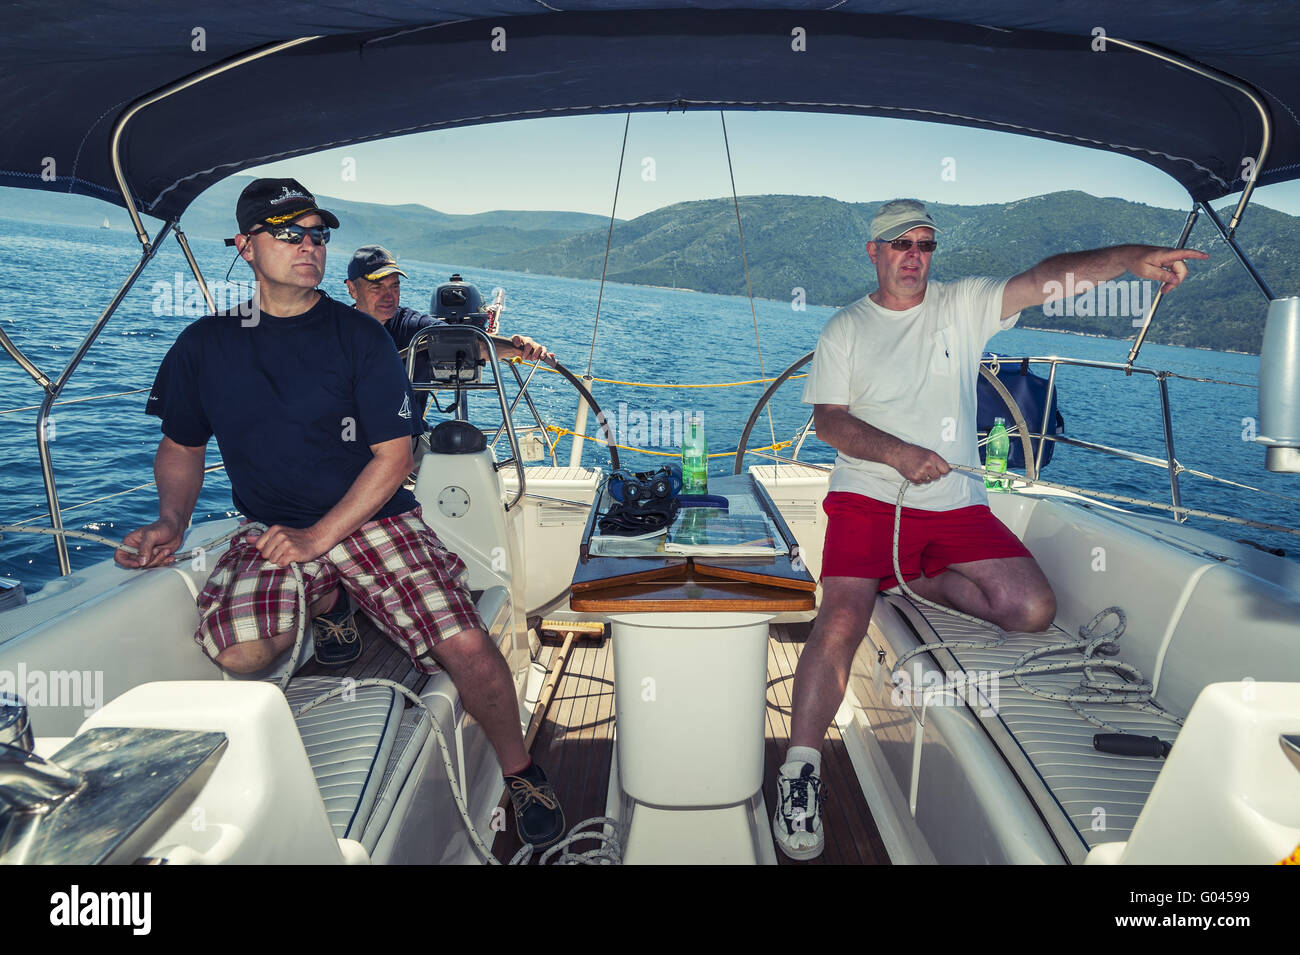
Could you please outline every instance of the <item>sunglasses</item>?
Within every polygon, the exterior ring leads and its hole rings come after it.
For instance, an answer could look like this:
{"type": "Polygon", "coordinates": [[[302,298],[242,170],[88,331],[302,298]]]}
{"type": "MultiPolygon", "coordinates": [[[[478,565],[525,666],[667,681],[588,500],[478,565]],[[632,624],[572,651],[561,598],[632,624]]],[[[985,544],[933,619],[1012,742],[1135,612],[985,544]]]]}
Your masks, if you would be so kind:
{"type": "Polygon", "coordinates": [[[251,236],[260,233],[267,234],[276,240],[294,245],[302,244],[303,237],[309,235],[314,243],[318,245],[326,245],[330,240],[330,227],[322,225],[307,227],[296,224],[281,226],[266,226],[247,233],[251,236]]]}
{"type": "Polygon", "coordinates": [[[903,252],[909,251],[915,243],[919,252],[926,253],[933,253],[937,247],[937,240],[915,240],[902,238],[898,238],[893,240],[875,240],[880,243],[889,244],[894,251],[903,252]]]}

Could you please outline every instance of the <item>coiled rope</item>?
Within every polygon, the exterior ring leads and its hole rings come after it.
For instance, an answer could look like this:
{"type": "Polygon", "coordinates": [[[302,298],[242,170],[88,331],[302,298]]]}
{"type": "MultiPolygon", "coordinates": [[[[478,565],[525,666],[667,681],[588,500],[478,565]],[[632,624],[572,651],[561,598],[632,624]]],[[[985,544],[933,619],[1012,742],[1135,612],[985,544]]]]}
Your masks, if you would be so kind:
{"type": "MultiPolygon", "coordinates": [[[[1126,616],[1120,607],[1110,607],[1101,611],[1086,625],[1080,627],[1078,640],[1035,647],[1021,656],[1010,667],[993,673],[992,678],[1013,678],[1021,689],[1039,698],[1065,703],[1087,721],[1112,733],[1126,732],[1085,710],[1082,704],[1124,704],[1182,725],[1183,720],[1159,707],[1152,699],[1153,686],[1135,666],[1116,660],[1102,660],[1099,656],[1113,656],[1119,652],[1118,643],[1126,628],[1126,616]],[[1029,676],[1083,671],[1081,684],[1066,691],[1047,690],[1025,682],[1029,676]],[[1082,650],[1081,658],[1048,663],[1030,664],[1031,660],[1071,650],[1082,650]],[[1095,633],[1103,619],[1112,615],[1117,619],[1116,627],[1099,635],[1095,633]],[[1109,669],[1122,679],[1105,679],[1097,675],[1096,669],[1109,669]]],[[[891,670],[891,682],[897,687],[903,683],[901,672],[906,663],[918,655],[942,650],[995,648],[1006,643],[1008,633],[996,624],[922,597],[910,588],[904,579],[899,554],[903,500],[912,482],[904,480],[895,503],[892,550],[893,571],[901,590],[913,601],[992,632],[992,637],[984,639],[943,641],[937,644],[921,644],[901,655],[891,670]]],[[[972,475],[1002,477],[1006,475],[984,469],[950,464],[951,469],[972,475]]]]}

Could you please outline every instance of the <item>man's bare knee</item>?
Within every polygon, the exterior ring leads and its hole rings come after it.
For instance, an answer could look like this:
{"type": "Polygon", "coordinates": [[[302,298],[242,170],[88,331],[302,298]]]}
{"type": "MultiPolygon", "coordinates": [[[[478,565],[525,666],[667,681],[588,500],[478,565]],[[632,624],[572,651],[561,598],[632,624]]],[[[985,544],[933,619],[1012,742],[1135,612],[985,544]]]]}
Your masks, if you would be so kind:
{"type": "Polygon", "coordinates": [[[1045,590],[1036,592],[1024,608],[1026,632],[1039,632],[1047,630],[1053,625],[1057,610],[1057,606],[1054,593],[1049,586],[1045,590]]]}
{"type": "Polygon", "coordinates": [[[1036,589],[1006,600],[999,606],[995,608],[999,623],[1005,628],[1014,631],[1035,633],[1047,630],[1053,625],[1057,610],[1054,592],[1048,587],[1044,589],[1036,589]]]}
{"type": "Polygon", "coordinates": [[[491,655],[499,655],[496,648],[484,630],[476,628],[462,631],[438,643],[432,651],[432,656],[437,663],[450,671],[454,669],[494,662],[491,655]]]}
{"type": "Polygon", "coordinates": [[[276,655],[273,648],[268,645],[269,641],[260,640],[255,642],[232,645],[219,653],[213,660],[222,668],[235,673],[244,674],[252,673],[265,668],[272,662],[276,655]]]}
{"type": "Polygon", "coordinates": [[[213,659],[219,666],[231,672],[242,674],[254,673],[271,665],[281,654],[292,646],[296,637],[296,632],[285,632],[266,639],[234,644],[222,651],[213,659]]]}

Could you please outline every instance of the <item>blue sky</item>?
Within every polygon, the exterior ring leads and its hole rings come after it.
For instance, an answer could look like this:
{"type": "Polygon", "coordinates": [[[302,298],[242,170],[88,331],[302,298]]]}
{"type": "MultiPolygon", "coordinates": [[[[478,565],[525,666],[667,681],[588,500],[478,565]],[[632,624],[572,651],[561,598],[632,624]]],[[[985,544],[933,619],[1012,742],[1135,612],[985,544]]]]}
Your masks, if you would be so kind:
{"type": "MultiPolygon", "coordinates": [[[[910,121],[834,115],[747,111],[727,113],[726,122],[738,194],[824,195],[847,201],[876,201],[903,195],[944,203],[973,204],[1004,202],[1065,189],[1078,189],[1099,196],[1114,196],[1168,208],[1188,209],[1188,197],[1174,181],[1138,160],[1109,153],[1008,134],[910,121]]],[[[448,213],[473,213],[499,209],[558,210],[610,214],[626,116],[604,115],[522,121],[441,131],[356,146],[250,170],[253,175],[294,176],[316,193],[385,204],[417,202],[448,213]]],[[[629,218],[681,201],[731,195],[719,113],[633,113],[618,200],[618,218],[629,218]]],[[[1300,216],[1300,183],[1258,188],[1253,201],[1300,216]]]]}

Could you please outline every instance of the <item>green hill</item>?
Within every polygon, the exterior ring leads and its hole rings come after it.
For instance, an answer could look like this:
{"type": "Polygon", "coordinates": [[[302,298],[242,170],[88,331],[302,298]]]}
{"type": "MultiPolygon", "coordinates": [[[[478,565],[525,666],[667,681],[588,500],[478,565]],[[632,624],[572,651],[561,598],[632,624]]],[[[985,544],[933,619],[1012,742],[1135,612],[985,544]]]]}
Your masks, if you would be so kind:
{"type": "MultiPolygon", "coordinates": [[[[378,243],[387,246],[400,258],[478,265],[483,258],[520,251],[559,241],[574,234],[597,228],[608,228],[608,218],[583,213],[503,210],[471,215],[446,214],[419,204],[385,205],[338,199],[317,191],[318,203],[339,215],[342,227],[335,232],[334,240],[347,251],[363,244],[378,243]]],[[[55,196],[35,191],[0,186],[0,214],[12,218],[96,227],[107,217],[113,229],[130,230],[130,222],[124,209],[89,197],[69,195],[55,196]]],[[[189,236],[228,238],[235,230],[234,211],[238,195],[253,177],[235,176],[216,184],[194,202],[182,217],[181,226],[189,236]]],[[[149,231],[154,234],[161,223],[147,217],[149,231]]]]}
{"type": "MultiPolygon", "coordinates": [[[[1055,253],[1127,243],[1174,245],[1186,213],[1077,192],[1062,192],[1003,204],[966,206],[926,203],[942,231],[931,277],[942,280],[972,275],[1010,276],[1055,253]]],[[[842,305],[872,290],[876,281],[863,245],[877,203],[846,203],[825,197],[753,196],[739,200],[753,291],[757,297],[789,301],[800,287],[809,304],[842,305]]],[[[722,294],[746,294],[733,201],[722,199],[680,203],[615,226],[607,276],[612,281],[682,287],[722,294]]],[[[1194,230],[1190,244],[1210,252],[1210,262],[1192,264],[1192,278],[1162,302],[1149,336],[1151,341],[1258,353],[1267,306],[1262,295],[1204,216],[1194,230]]],[[[1255,204],[1248,211],[1237,237],[1277,296],[1300,289],[1300,228],[1296,218],[1255,204]]],[[[605,227],[525,251],[502,253],[473,265],[593,279],[599,278],[605,247],[605,227]]],[[[1135,334],[1130,316],[1052,316],[1037,309],[1022,315],[1021,326],[1130,338],[1135,334]]]]}

